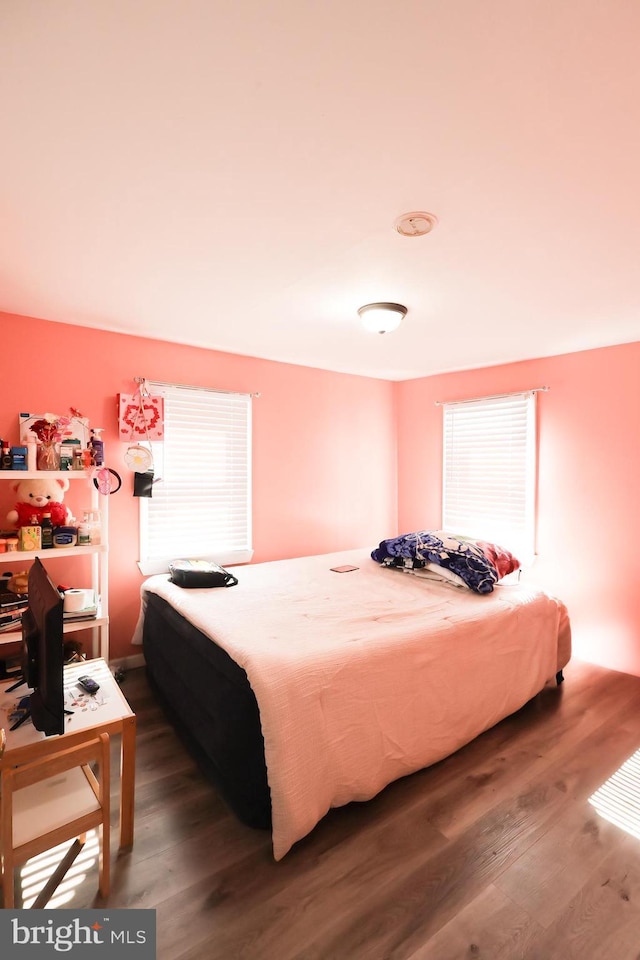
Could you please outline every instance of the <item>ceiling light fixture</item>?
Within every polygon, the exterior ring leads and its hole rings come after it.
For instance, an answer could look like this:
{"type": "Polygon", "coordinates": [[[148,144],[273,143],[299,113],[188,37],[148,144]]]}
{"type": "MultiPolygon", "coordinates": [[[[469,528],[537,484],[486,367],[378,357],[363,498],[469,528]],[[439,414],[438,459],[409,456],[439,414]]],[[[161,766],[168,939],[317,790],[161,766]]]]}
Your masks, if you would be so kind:
{"type": "Polygon", "coordinates": [[[401,304],[388,302],[377,302],[364,305],[358,309],[358,313],[365,328],[370,332],[384,333],[393,331],[398,328],[402,320],[407,313],[407,308],[401,304]]]}

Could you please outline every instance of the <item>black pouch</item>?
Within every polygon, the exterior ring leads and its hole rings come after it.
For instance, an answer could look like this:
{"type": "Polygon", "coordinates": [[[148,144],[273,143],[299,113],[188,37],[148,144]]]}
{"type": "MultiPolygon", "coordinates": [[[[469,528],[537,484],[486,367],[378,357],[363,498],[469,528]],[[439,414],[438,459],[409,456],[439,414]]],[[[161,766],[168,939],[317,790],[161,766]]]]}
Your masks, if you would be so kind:
{"type": "Polygon", "coordinates": [[[154,470],[149,470],[141,474],[137,472],[134,475],[134,497],[152,497],[154,477],[154,470]]]}
{"type": "Polygon", "coordinates": [[[169,581],[181,587],[191,588],[226,587],[236,585],[238,581],[235,576],[221,566],[212,562],[201,560],[174,560],[169,565],[169,581]]]}

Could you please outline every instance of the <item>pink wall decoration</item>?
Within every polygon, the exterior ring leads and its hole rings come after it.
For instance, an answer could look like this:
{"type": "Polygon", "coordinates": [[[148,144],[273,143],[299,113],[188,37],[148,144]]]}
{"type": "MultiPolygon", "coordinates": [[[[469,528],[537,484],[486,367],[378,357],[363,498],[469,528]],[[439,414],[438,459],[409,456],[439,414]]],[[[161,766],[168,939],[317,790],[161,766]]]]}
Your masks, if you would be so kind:
{"type": "Polygon", "coordinates": [[[162,397],[149,395],[139,390],[135,393],[122,393],[118,395],[119,439],[129,442],[164,440],[164,402],[162,397]]]}

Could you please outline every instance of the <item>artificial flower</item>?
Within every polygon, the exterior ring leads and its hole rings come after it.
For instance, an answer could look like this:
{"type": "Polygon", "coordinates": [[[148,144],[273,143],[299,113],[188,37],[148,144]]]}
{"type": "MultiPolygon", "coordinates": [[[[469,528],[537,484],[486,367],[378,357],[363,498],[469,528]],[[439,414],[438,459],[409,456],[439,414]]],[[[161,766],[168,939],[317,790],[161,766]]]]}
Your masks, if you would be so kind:
{"type": "MultiPolygon", "coordinates": [[[[37,438],[39,442],[46,445],[50,445],[61,441],[64,434],[64,430],[71,422],[72,417],[68,416],[61,416],[51,413],[45,413],[44,417],[37,420],[30,426],[30,430],[37,438]]],[[[73,417],[80,416],[79,412],[72,408],[69,409],[73,417]]]]}

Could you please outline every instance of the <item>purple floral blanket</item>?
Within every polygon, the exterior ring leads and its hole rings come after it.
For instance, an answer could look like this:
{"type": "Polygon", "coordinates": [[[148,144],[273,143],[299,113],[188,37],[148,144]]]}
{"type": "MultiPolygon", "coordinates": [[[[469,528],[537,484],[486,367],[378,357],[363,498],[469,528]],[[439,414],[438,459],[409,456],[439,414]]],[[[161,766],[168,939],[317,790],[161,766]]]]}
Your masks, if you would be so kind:
{"type": "Polygon", "coordinates": [[[408,569],[420,569],[427,563],[434,563],[449,570],[461,578],[470,589],[480,594],[490,593],[499,579],[498,571],[483,552],[477,543],[452,536],[442,531],[417,531],[382,541],[371,553],[372,559],[385,566],[408,569]]]}

